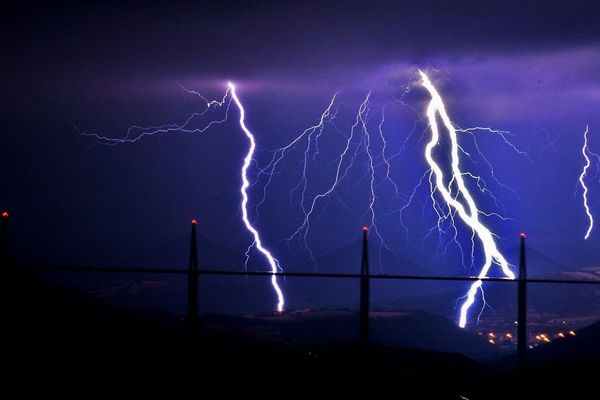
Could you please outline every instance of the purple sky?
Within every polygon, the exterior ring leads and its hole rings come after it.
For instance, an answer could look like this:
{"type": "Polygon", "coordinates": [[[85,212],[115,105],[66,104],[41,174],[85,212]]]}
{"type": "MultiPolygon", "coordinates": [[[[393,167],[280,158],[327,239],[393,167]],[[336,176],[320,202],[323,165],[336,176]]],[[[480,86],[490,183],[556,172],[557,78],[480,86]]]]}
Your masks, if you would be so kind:
{"type": "MultiPolygon", "coordinates": [[[[407,101],[417,114],[397,105],[389,108],[390,147],[399,149],[417,118],[422,118],[428,97],[418,85],[417,67],[428,70],[456,124],[464,127],[484,125],[513,132],[511,140],[530,155],[531,161],[518,156],[493,138],[485,137],[480,144],[496,168],[497,177],[515,189],[517,194],[496,187],[513,221],[493,222],[494,230],[508,240],[524,229],[531,233],[531,244],[562,264],[578,268],[600,264],[598,232],[587,242],[580,240],[587,224],[576,184],[583,162],[580,150],[584,127],[590,125],[590,149],[600,153],[600,11],[583,1],[547,1],[539,5],[514,1],[467,2],[401,1],[327,3],[266,1],[256,5],[224,1],[199,4],[139,6],[132,3],[82,5],[63,3],[9,9],[1,19],[6,51],[2,67],[5,83],[1,102],[5,119],[0,141],[0,206],[11,210],[25,236],[32,236],[72,262],[116,262],[132,250],[160,244],[185,233],[190,216],[199,216],[220,243],[235,237],[234,247],[248,244],[236,219],[239,161],[245,145],[234,123],[199,137],[154,138],[132,146],[102,147],[81,139],[70,124],[118,138],[130,124],[153,125],[183,120],[197,105],[183,94],[176,81],[211,97],[221,97],[228,79],[236,81],[261,149],[279,148],[317,119],[335,91],[340,91],[340,129],[347,131],[365,92],[373,90],[375,108],[391,102],[411,83],[413,88],[407,101]]],[[[334,205],[324,213],[313,240],[333,249],[357,239],[353,227],[362,225],[363,197],[351,198],[349,215],[334,205]]],[[[295,177],[284,177],[263,211],[260,222],[268,241],[286,260],[295,258],[280,241],[297,222],[298,210],[289,210],[279,201],[295,177]]],[[[410,259],[421,257],[421,238],[432,224],[431,216],[418,211],[408,242],[391,216],[385,229],[397,251],[410,259]]],[[[404,194],[409,194],[423,172],[422,144],[417,137],[393,166],[404,194]]],[[[600,183],[596,180],[590,186],[591,207],[600,216],[600,183]]],[[[438,268],[439,259],[426,261],[438,268]]],[[[457,253],[448,255],[455,264],[457,253]]],[[[419,194],[421,206],[426,193],[419,194]]]]}

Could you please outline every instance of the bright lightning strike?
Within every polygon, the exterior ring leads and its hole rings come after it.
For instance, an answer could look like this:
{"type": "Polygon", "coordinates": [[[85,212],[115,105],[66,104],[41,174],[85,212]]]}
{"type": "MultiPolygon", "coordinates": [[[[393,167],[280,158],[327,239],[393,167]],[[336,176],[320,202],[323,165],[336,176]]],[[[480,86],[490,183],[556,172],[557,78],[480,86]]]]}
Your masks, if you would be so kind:
{"type": "Polygon", "coordinates": [[[453,211],[452,216],[457,213],[460,218],[473,231],[473,237],[477,237],[483,247],[485,259],[477,280],[471,286],[466,295],[466,299],[461,307],[460,312],[459,326],[465,328],[469,311],[479,290],[483,293],[482,284],[493,264],[499,265],[506,278],[515,279],[515,275],[511,270],[507,261],[498,249],[495,242],[493,233],[480,221],[479,216],[482,212],[478,208],[463,178],[464,174],[459,167],[459,145],[457,139],[457,132],[448,115],[441,97],[425,73],[419,70],[422,79],[422,83],[430,94],[431,100],[427,109],[427,115],[432,136],[425,149],[425,157],[435,180],[435,186],[431,186],[433,192],[434,188],[443,198],[446,203],[453,211]],[[445,183],[444,173],[433,157],[433,150],[439,144],[440,136],[436,114],[440,117],[448,133],[451,143],[451,177],[449,183],[445,183]],[[458,199],[459,195],[467,202],[468,210],[458,199]],[[454,184],[457,188],[457,192],[453,194],[452,189],[454,184]]]}
{"type": "Polygon", "coordinates": [[[589,238],[593,228],[594,222],[593,216],[591,213],[588,203],[588,188],[585,183],[584,179],[587,174],[587,171],[591,164],[590,157],[589,159],[588,153],[591,153],[588,147],[588,136],[589,126],[586,126],[584,134],[584,143],[582,149],[582,153],[586,161],[581,174],[579,177],[579,181],[583,189],[583,202],[586,213],[589,220],[589,225],[584,238],[586,240],[589,238]]]}
{"type": "Polygon", "coordinates": [[[283,293],[277,281],[277,276],[275,275],[279,270],[279,263],[263,245],[259,234],[256,228],[250,222],[248,216],[248,197],[247,190],[250,185],[247,175],[248,170],[253,159],[256,145],[254,136],[245,124],[245,111],[237,95],[235,85],[229,81],[228,86],[231,92],[232,98],[238,108],[240,113],[239,122],[241,128],[249,140],[250,145],[241,170],[242,185],[240,190],[242,197],[241,209],[242,211],[242,218],[247,230],[251,232],[254,238],[254,244],[260,253],[262,253],[267,260],[271,268],[273,274],[271,277],[271,283],[277,295],[278,300],[277,309],[278,312],[283,312],[284,302],[284,298],[283,293]]]}
{"type": "Polygon", "coordinates": [[[239,124],[250,143],[241,171],[242,185],[240,190],[242,197],[241,209],[243,221],[247,229],[252,235],[254,240],[245,253],[246,265],[250,256],[250,250],[255,246],[261,254],[265,256],[273,273],[271,283],[275,291],[278,300],[277,305],[277,311],[282,312],[285,303],[283,293],[277,281],[276,273],[281,269],[279,263],[263,245],[259,233],[248,218],[248,195],[247,190],[250,185],[248,178],[248,170],[252,161],[256,147],[255,138],[245,125],[245,111],[236,93],[234,84],[229,82],[227,91],[221,100],[209,100],[196,91],[189,90],[180,85],[185,92],[201,99],[205,104],[204,109],[191,115],[179,124],[170,124],[146,127],[135,125],[129,128],[125,137],[113,138],[85,131],[79,131],[81,136],[92,137],[102,144],[113,145],[136,142],[148,136],[159,135],[169,133],[204,133],[215,125],[222,124],[228,120],[229,110],[232,100],[238,108],[240,112],[239,124]],[[196,121],[210,112],[215,112],[222,108],[226,109],[220,118],[213,118],[200,127],[196,127],[196,121]]]}

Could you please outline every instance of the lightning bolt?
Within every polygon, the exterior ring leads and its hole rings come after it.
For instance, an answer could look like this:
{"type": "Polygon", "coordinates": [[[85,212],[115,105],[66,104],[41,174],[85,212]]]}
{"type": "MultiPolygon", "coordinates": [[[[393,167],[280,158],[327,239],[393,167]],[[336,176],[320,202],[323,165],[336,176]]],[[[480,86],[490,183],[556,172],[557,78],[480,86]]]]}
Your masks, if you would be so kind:
{"type": "Polygon", "coordinates": [[[262,198],[256,205],[256,213],[258,216],[258,209],[266,200],[268,190],[277,171],[278,166],[283,162],[290,151],[298,145],[303,138],[307,138],[302,167],[302,172],[301,177],[295,186],[290,191],[290,201],[292,202],[294,192],[302,186],[301,194],[303,200],[306,192],[308,181],[307,177],[308,163],[313,142],[315,150],[312,159],[314,160],[319,153],[318,140],[323,133],[326,124],[331,122],[337,114],[333,108],[338,93],[335,93],[327,107],[322,114],[318,123],[306,129],[302,132],[287,145],[274,151],[271,161],[264,167],[259,170],[259,175],[265,175],[269,178],[263,187],[263,194],[262,198]]]}
{"type": "MultiPolygon", "coordinates": [[[[318,123],[309,127],[304,130],[288,144],[273,151],[273,156],[266,166],[259,169],[257,183],[261,176],[266,176],[267,179],[262,189],[263,194],[261,199],[255,206],[255,210],[257,220],[260,206],[265,203],[267,197],[267,193],[275,175],[278,173],[278,167],[282,164],[293,149],[300,144],[302,140],[306,139],[306,143],[303,154],[300,178],[296,184],[289,192],[290,200],[290,204],[293,205],[294,193],[299,190],[301,198],[299,203],[305,217],[307,212],[305,205],[305,199],[307,195],[308,177],[309,163],[312,158],[313,162],[319,154],[319,139],[323,132],[327,124],[332,123],[337,114],[337,110],[333,109],[338,93],[335,93],[321,115],[318,123]]],[[[304,246],[308,251],[314,265],[316,266],[316,261],[305,235],[304,240],[304,246]]],[[[287,238],[288,243],[293,238],[287,238]]]]}
{"type": "Polygon", "coordinates": [[[137,125],[133,125],[128,128],[125,137],[119,138],[114,138],[87,131],[81,131],[78,127],[74,126],[81,136],[95,138],[100,144],[113,145],[128,143],[133,143],[145,137],[170,133],[188,134],[197,133],[203,133],[209,130],[212,126],[222,124],[227,121],[229,109],[231,102],[228,89],[221,100],[208,100],[198,92],[186,89],[179,85],[185,91],[190,94],[200,98],[205,104],[205,108],[201,111],[193,113],[180,124],[169,124],[145,127],[137,125]],[[207,123],[199,127],[193,127],[195,122],[201,117],[205,116],[209,111],[216,111],[225,106],[224,117],[217,119],[212,119],[207,123]]]}
{"type": "Polygon", "coordinates": [[[303,219],[301,223],[288,239],[288,242],[301,235],[305,247],[308,251],[315,267],[317,265],[316,261],[308,244],[307,240],[311,225],[311,217],[315,211],[317,204],[321,199],[326,198],[334,192],[342,178],[346,176],[353,163],[354,156],[342,175],[342,167],[351,148],[355,135],[356,128],[360,123],[360,117],[366,110],[369,99],[370,92],[361,104],[355,122],[352,126],[344,148],[339,156],[337,164],[336,171],[333,181],[328,189],[314,196],[312,200],[308,206],[305,205],[305,199],[302,198],[301,203],[303,214],[303,219]]]}
{"type": "MultiPolygon", "coordinates": [[[[364,152],[367,158],[367,172],[369,183],[369,202],[367,206],[366,215],[370,215],[370,225],[380,244],[380,249],[385,248],[389,250],[377,226],[376,202],[377,198],[376,192],[377,182],[376,168],[380,165],[384,165],[386,169],[385,180],[391,182],[397,190],[397,186],[390,176],[389,170],[390,164],[386,154],[387,143],[383,134],[382,126],[385,121],[385,115],[383,110],[381,122],[378,126],[379,132],[379,138],[382,144],[381,153],[382,163],[376,163],[376,157],[374,151],[374,138],[368,130],[368,117],[371,92],[369,92],[359,107],[344,146],[337,158],[337,164],[332,181],[326,190],[313,195],[311,200],[307,192],[308,183],[307,172],[309,160],[314,160],[319,154],[318,140],[322,134],[326,123],[332,121],[336,114],[332,110],[337,94],[332,99],[325,111],[321,116],[319,123],[305,130],[289,144],[277,150],[273,159],[266,169],[271,179],[275,166],[280,163],[289,150],[306,136],[306,145],[303,158],[301,178],[297,185],[290,191],[290,199],[294,198],[292,193],[301,187],[299,204],[303,215],[302,221],[294,232],[286,239],[288,243],[296,238],[301,240],[311,259],[316,269],[317,263],[312,250],[308,243],[312,220],[319,207],[319,203],[335,193],[342,181],[347,178],[359,155],[364,152]]],[[[338,196],[338,200],[343,204],[343,200],[338,196]]]]}
{"type": "Polygon", "coordinates": [[[242,212],[242,219],[248,231],[253,235],[254,241],[253,245],[255,245],[258,251],[265,257],[269,264],[273,275],[271,275],[271,284],[278,298],[277,311],[283,313],[284,301],[283,293],[278,283],[276,273],[281,269],[278,261],[263,245],[259,233],[249,220],[248,213],[248,195],[247,191],[250,185],[247,175],[256,148],[256,144],[254,136],[245,124],[245,110],[237,95],[235,85],[229,81],[228,85],[233,100],[239,110],[239,123],[240,127],[248,139],[250,144],[248,151],[244,160],[241,172],[242,184],[240,191],[242,196],[241,210],[242,212]]]}
{"type": "Polygon", "coordinates": [[[589,126],[586,126],[584,133],[584,143],[582,149],[582,154],[586,161],[580,176],[579,177],[579,181],[583,189],[583,203],[589,222],[588,228],[583,239],[587,240],[589,238],[593,228],[594,222],[593,216],[590,210],[588,203],[588,188],[585,183],[584,179],[587,174],[587,171],[591,164],[591,161],[587,153],[594,154],[589,150],[588,143],[588,138],[589,126]]]}
{"type": "MultiPolygon", "coordinates": [[[[377,217],[375,205],[377,199],[376,190],[376,168],[374,158],[372,138],[367,126],[367,113],[359,113],[358,116],[360,120],[363,132],[365,136],[365,151],[368,158],[369,184],[370,198],[368,206],[368,211],[371,215],[370,224],[371,231],[375,233],[380,243],[379,250],[379,268],[383,272],[382,261],[382,251],[385,247],[388,251],[392,251],[386,244],[381,234],[377,224],[377,217]]],[[[383,107],[380,122],[378,125],[379,136],[382,143],[381,154],[382,161],[385,166],[385,172],[384,181],[388,181],[392,184],[396,191],[396,196],[398,193],[398,188],[396,184],[389,175],[391,166],[389,161],[386,156],[387,142],[383,133],[383,125],[385,122],[385,107],[383,107]]],[[[370,92],[367,97],[367,101],[371,94],[370,92]]],[[[368,102],[366,110],[368,112],[368,102]]]]}
{"type": "Polygon", "coordinates": [[[509,264],[496,245],[493,233],[480,221],[479,217],[482,213],[478,208],[463,178],[464,174],[459,167],[459,146],[457,138],[457,130],[452,123],[446,111],[445,106],[441,97],[425,73],[419,70],[423,85],[432,97],[427,109],[427,115],[431,132],[431,139],[426,146],[425,157],[430,168],[430,180],[434,179],[435,185],[431,188],[441,195],[445,202],[451,210],[450,214],[453,219],[456,214],[473,232],[473,238],[478,238],[484,250],[485,260],[478,275],[478,280],[473,283],[465,296],[466,299],[462,305],[460,311],[459,326],[465,328],[469,310],[475,300],[477,294],[480,290],[483,296],[483,282],[492,266],[497,264],[508,279],[515,279],[515,275],[511,270],[509,264]],[[445,183],[444,173],[433,157],[433,149],[439,145],[440,136],[436,114],[440,117],[445,128],[448,132],[451,144],[451,176],[449,183],[445,183]],[[460,196],[466,203],[467,207],[458,199],[460,196]],[[452,187],[456,187],[456,194],[452,193],[452,187]]]}
{"type": "MultiPolygon", "coordinates": [[[[251,233],[254,240],[245,253],[245,266],[250,258],[250,250],[254,247],[266,258],[273,273],[277,272],[281,269],[279,263],[263,245],[258,231],[248,219],[248,189],[250,185],[248,178],[248,170],[253,159],[256,147],[255,138],[245,124],[245,111],[237,95],[235,85],[229,81],[227,90],[221,100],[209,100],[198,92],[189,90],[178,84],[185,92],[201,99],[205,107],[200,111],[193,113],[182,122],[178,124],[170,124],[146,127],[135,125],[129,127],[125,136],[120,138],[114,138],[86,131],[82,131],[75,127],[81,136],[95,138],[100,144],[113,145],[136,142],[146,137],[170,133],[189,134],[193,133],[197,134],[206,132],[215,125],[222,124],[228,120],[230,105],[233,100],[240,113],[239,125],[249,141],[249,147],[242,166],[241,173],[242,185],[240,189],[242,200],[241,205],[242,219],[247,230],[251,233]],[[210,112],[215,112],[225,107],[223,116],[215,119],[211,119],[200,126],[195,126],[198,120],[210,112]]],[[[276,275],[271,275],[271,283],[277,297],[277,311],[282,313],[285,303],[283,293],[278,283],[276,275]]]]}

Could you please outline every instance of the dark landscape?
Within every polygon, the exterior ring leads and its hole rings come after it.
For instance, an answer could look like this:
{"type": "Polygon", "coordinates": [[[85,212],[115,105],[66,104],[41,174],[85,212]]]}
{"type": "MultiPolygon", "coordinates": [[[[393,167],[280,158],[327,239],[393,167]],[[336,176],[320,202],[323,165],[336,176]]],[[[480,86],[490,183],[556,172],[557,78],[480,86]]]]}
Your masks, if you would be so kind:
{"type": "MultiPolygon", "coordinates": [[[[460,329],[443,317],[423,312],[403,313],[371,312],[372,343],[366,347],[358,345],[358,316],[356,312],[339,310],[290,311],[283,315],[269,314],[244,317],[209,314],[202,317],[197,333],[190,333],[181,318],[165,312],[141,311],[114,306],[71,290],[56,287],[26,266],[7,259],[2,266],[9,284],[4,292],[5,304],[4,326],[11,328],[5,331],[5,361],[15,371],[26,370],[28,374],[40,374],[45,379],[68,379],[83,382],[95,381],[100,374],[109,382],[159,379],[162,385],[177,382],[194,374],[195,383],[209,390],[218,390],[225,378],[243,383],[268,381],[270,387],[284,389],[291,379],[301,386],[300,391],[336,390],[336,381],[356,380],[352,387],[376,392],[395,389],[425,397],[456,399],[462,396],[471,399],[504,398],[521,389],[524,381],[531,390],[549,380],[555,381],[549,395],[585,393],[595,388],[594,377],[600,356],[600,323],[595,323],[577,331],[577,336],[535,348],[528,353],[529,367],[526,372],[517,372],[514,352],[499,352],[489,346],[486,339],[460,329]]],[[[246,393],[260,393],[260,388],[249,386],[246,393]]],[[[534,390],[540,394],[547,390],[540,387],[534,390]]]]}

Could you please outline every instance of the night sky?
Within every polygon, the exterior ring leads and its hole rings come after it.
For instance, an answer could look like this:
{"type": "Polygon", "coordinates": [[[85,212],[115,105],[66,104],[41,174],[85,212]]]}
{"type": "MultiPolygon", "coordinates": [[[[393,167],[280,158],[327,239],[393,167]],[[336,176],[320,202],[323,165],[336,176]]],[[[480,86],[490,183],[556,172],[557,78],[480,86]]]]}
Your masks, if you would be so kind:
{"type": "MultiPolygon", "coordinates": [[[[404,150],[392,160],[391,171],[402,196],[393,199],[390,186],[381,185],[379,228],[396,258],[423,266],[424,273],[465,274],[455,245],[440,255],[437,233],[423,240],[435,222],[426,187],[416,193],[414,203],[404,216],[409,232],[400,227],[398,212],[427,168],[422,154],[429,135],[424,117],[429,96],[418,80],[418,68],[426,70],[443,97],[453,122],[462,127],[487,126],[512,132],[507,138],[530,157],[520,156],[495,135],[478,133],[479,147],[493,166],[495,176],[513,191],[494,182],[482,158],[463,164],[483,176],[505,207],[500,210],[488,196],[476,195],[487,211],[500,212],[511,220],[486,219],[487,224],[500,236],[499,245],[514,263],[519,232],[527,231],[532,248],[568,270],[600,266],[600,223],[587,242],[582,239],[588,226],[577,181],[585,160],[581,153],[584,128],[589,124],[589,149],[600,154],[600,7],[587,1],[536,1],[472,1],[281,2],[277,1],[247,2],[219,1],[153,5],[113,2],[90,5],[60,3],[21,6],[2,11],[2,130],[0,136],[0,208],[10,210],[16,250],[23,259],[50,264],[122,265],[151,266],[153,250],[186,236],[191,218],[198,217],[200,234],[242,256],[251,239],[243,229],[239,213],[240,166],[248,144],[237,124],[238,112],[232,107],[229,121],[202,134],[173,134],[150,137],[133,144],[106,146],[78,134],[85,130],[111,137],[123,137],[130,125],[149,126],[180,122],[203,105],[196,97],[185,94],[178,83],[209,98],[222,98],[228,80],[235,82],[247,112],[247,122],[258,142],[257,164],[262,166],[271,157],[269,151],[284,146],[307,127],[316,123],[334,93],[338,92],[336,123],[325,130],[322,157],[311,166],[309,192],[321,191],[331,179],[331,168],[366,94],[372,91],[369,126],[375,133],[385,105],[389,155],[404,150]],[[411,88],[399,104],[407,85],[411,88]]],[[[322,203],[308,239],[318,258],[358,242],[362,224],[369,223],[366,160],[361,154],[337,195],[322,203]]],[[[301,222],[301,208],[288,197],[297,180],[303,153],[301,145],[290,154],[283,169],[275,176],[257,223],[266,242],[288,270],[313,270],[301,242],[285,240],[301,222]]],[[[588,177],[590,206],[600,222],[600,180],[593,163],[588,177]]],[[[338,265],[322,266],[327,271],[352,272],[359,267],[354,253],[338,265]]],[[[214,258],[215,268],[242,269],[243,257],[214,258]]],[[[387,273],[402,272],[402,260],[395,266],[390,257],[378,268],[387,273]]],[[[250,192],[252,205],[262,194],[262,180],[250,192]]],[[[264,261],[254,255],[251,269],[265,269],[264,261]]],[[[462,135],[466,151],[473,151],[472,136],[462,135]]],[[[172,267],[185,267],[185,250],[172,267]]]]}

